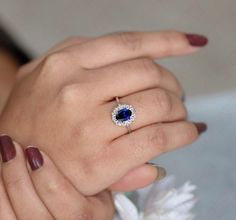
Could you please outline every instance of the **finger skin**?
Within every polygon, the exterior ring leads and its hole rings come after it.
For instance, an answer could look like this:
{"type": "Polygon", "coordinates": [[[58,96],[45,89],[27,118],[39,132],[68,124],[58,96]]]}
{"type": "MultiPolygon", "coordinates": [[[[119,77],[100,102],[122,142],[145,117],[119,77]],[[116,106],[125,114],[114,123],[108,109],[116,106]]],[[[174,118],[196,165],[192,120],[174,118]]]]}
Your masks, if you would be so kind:
{"type": "Polygon", "coordinates": [[[24,156],[22,149],[17,143],[14,143],[17,152],[15,158],[2,165],[2,175],[5,187],[9,197],[11,203],[16,215],[18,220],[26,220],[33,219],[37,220],[46,219],[48,220],[53,219],[52,217],[44,205],[38,197],[37,193],[35,191],[28,173],[24,156]]]}
{"type": "Polygon", "coordinates": [[[166,31],[164,32],[127,32],[117,33],[111,34],[96,38],[90,41],[85,43],[66,50],[70,52],[72,57],[83,67],[87,69],[92,69],[108,65],[126,60],[134,59],[140,57],[148,57],[152,59],[162,58],[164,57],[182,55],[189,54],[197,51],[198,47],[192,46],[187,38],[185,33],[174,31],[166,31]]]}
{"type": "MultiPolygon", "coordinates": [[[[98,182],[100,189],[104,189],[116,183],[130,171],[162,154],[176,149],[192,143],[199,137],[196,126],[190,122],[180,121],[181,122],[167,123],[159,123],[150,125],[131,132],[131,133],[124,135],[110,142],[109,146],[98,150],[95,145],[94,148],[97,152],[96,157],[90,159],[84,168],[87,172],[83,174],[90,182],[101,178],[104,182],[98,182]]],[[[90,190],[92,189],[87,190],[85,185],[83,187],[83,194],[92,195],[96,189],[90,190]]],[[[72,169],[76,169],[76,165],[73,165],[72,169]]],[[[74,180],[76,182],[75,177],[74,180]]]]}
{"type": "Polygon", "coordinates": [[[94,213],[95,218],[93,219],[102,220],[110,220],[114,219],[115,213],[115,208],[113,198],[110,190],[108,189],[106,190],[105,190],[95,196],[88,197],[88,199],[94,210],[95,215],[94,213]]]}
{"type": "MultiPolygon", "coordinates": [[[[0,219],[5,220],[17,220],[13,209],[11,205],[7,194],[5,189],[4,184],[2,180],[2,177],[0,175],[0,214],[0,219]]],[[[2,170],[1,166],[3,165],[1,163],[0,170],[0,174],[1,175],[2,170]]]]}
{"type": "Polygon", "coordinates": [[[116,96],[123,97],[139,91],[155,88],[162,88],[170,91],[175,94],[179,97],[183,97],[183,90],[180,84],[174,75],[169,71],[163,67],[157,64],[153,60],[146,58],[139,58],[134,60],[118,63],[101,68],[96,69],[91,71],[87,71],[89,82],[93,80],[94,84],[91,89],[95,94],[100,94],[97,98],[105,102],[109,101],[116,96]]]}
{"type": "MultiPolygon", "coordinates": [[[[95,112],[89,110],[88,106],[81,104],[78,109],[78,99],[70,97],[78,97],[72,92],[67,92],[67,102],[60,102],[60,105],[55,104],[54,100],[59,100],[61,98],[48,98],[48,91],[52,91],[58,95],[59,88],[55,90],[51,88],[51,83],[46,84],[46,85],[36,80],[38,86],[32,83],[33,80],[29,79],[28,81],[31,86],[27,87],[27,82],[23,83],[18,87],[15,87],[15,92],[12,93],[12,97],[7,106],[1,120],[3,131],[8,131],[19,140],[26,144],[33,143],[43,147],[47,152],[55,161],[58,166],[70,180],[78,179],[74,181],[78,187],[84,184],[80,189],[81,190],[86,191],[82,189],[86,185],[90,194],[92,190],[89,191],[93,186],[85,182],[81,184],[80,181],[83,180],[82,175],[80,175],[81,179],[77,177],[76,172],[81,162],[80,170],[93,170],[93,160],[97,155],[93,153],[97,146],[102,146],[103,144],[101,140],[94,142],[90,134],[96,134],[92,128],[94,127],[83,127],[81,124],[96,118],[83,117],[87,114],[78,113],[79,109],[84,109],[92,115],[95,112]],[[77,121],[71,119],[71,114],[63,114],[64,112],[69,113],[73,112],[73,119],[77,117],[77,121]],[[16,129],[15,122],[17,118],[18,125],[16,129]],[[87,136],[84,130],[90,130],[87,136]],[[69,108],[73,110],[70,112],[65,112],[69,108]],[[70,150],[63,145],[67,144],[70,150]],[[29,119],[33,119],[31,124],[29,119]],[[73,106],[77,106],[77,108],[73,108],[73,106]],[[21,130],[20,135],[18,130],[21,130]],[[26,86],[23,90],[21,88],[26,86]],[[88,139],[91,139],[89,143],[88,139]],[[55,141],[57,142],[55,147],[55,141]],[[70,169],[72,167],[75,169],[70,169]]],[[[58,64],[58,58],[62,58],[65,56],[53,56],[47,63],[47,67],[55,74],[66,75],[69,71],[70,65],[65,65],[63,58],[58,64]],[[68,71],[63,71],[59,68],[64,65],[66,66],[68,71]]],[[[40,72],[34,75],[40,75],[39,79],[44,79],[46,72],[40,72]]],[[[78,98],[86,100],[89,104],[90,100],[85,96],[82,95],[78,98]]],[[[75,56],[69,56],[75,58],[74,62],[78,63],[81,61],[75,56]]],[[[90,94],[89,89],[84,94],[90,94]]],[[[124,47],[120,46],[121,49],[127,51],[124,47]]],[[[96,193],[101,189],[98,186],[96,193]]],[[[103,145],[107,148],[111,146],[103,145]]],[[[88,174],[93,177],[93,173],[88,174]]],[[[57,77],[51,77],[55,80],[57,77]]],[[[89,56],[85,59],[89,60],[89,56]]],[[[182,40],[184,36],[181,35],[182,40]]],[[[83,85],[83,78],[81,83],[83,85]]],[[[99,171],[97,175],[101,174],[99,171]]],[[[103,129],[99,132],[102,133],[103,129]]],[[[134,53],[128,52],[129,54],[134,53]]],[[[121,161],[122,157],[119,158],[121,161]]]]}
{"type": "MultiPolygon", "coordinates": [[[[120,103],[132,105],[134,108],[136,117],[134,122],[130,126],[132,130],[135,130],[148,125],[156,123],[178,121],[186,119],[187,115],[187,111],[181,100],[174,94],[163,89],[156,88],[154,89],[147,90],[135,93],[131,95],[120,98],[120,103]]],[[[100,116],[95,123],[95,127],[103,126],[103,128],[109,128],[106,132],[101,135],[110,140],[115,139],[127,133],[127,129],[124,127],[119,127],[112,121],[110,117],[107,117],[107,112],[112,112],[117,105],[116,101],[112,101],[101,108],[98,113],[100,116]]]]}
{"type": "MultiPolygon", "coordinates": [[[[36,169],[29,166],[28,167],[30,174],[36,190],[38,194],[53,215],[55,219],[60,220],[88,219],[95,219],[95,215],[98,220],[104,219],[105,213],[109,213],[108,216],[113,214],[111,212],[111,208],[108,210],[109,205],[105,207],[104,203],[107,204],[107,199],[112,204],[108,196],[104,194],[97,198],[92,198],[86,199],[80,192],[76,190],[73,186],[58,170],[50,159],[45,153],[38,151],[43,157],[43,164],[40,162],[41,166],[36,165],[36,169]],[[105,202],[101,202],[98,198],[100,198],[102,197],[105,202]]],[[[29,147],[24,151],[28,152],[32,150],[38,149],[34,147],[29,147]]],[[[29,156],[27,161],[30,161],[29,156]]],[[[28,155],[30,154],[26,153],[28,155]]]]}
{"type": "MultiPolygon", "coordinates": [[[[37,167],[33,168],[34,170],[28,166],[28,169],[32,179],[35,188],[39,196],[44,203],[48,208],[54,217],[54,218],[59,220],[74,219],[78,218],[79,219],[83,217],[88,217],[86,213],[90,212],[84,208],[89,207],[86,200],[80,194],[67,180],[64,176],[60,174],[60,173],[46,155],[40,152],[43,158],[43,165],[38,163],[37,167]]],[[[25,149],[26,155],[30,155],[27,152],[34,150],[34,157],[39,155],[35,147],[29,147],[25,149]]],[[[35,158],[34,161],[38,161],[35,158]]]]}
{"type": "Polygon", "coordinates": [[[107,155],[103,163],[107,164],[103,171],[97,170],[98,173],[100,173],[100,178],[103,178],[103,174],[110,173],[109,177],[111,180],[114,176],[114,184],[120,179],[127,173],[136,167],[149,161],[162,154],[190,144],[194,142],[199,136],[197,129],[195,125],[189,122],[182,122],[168,123],[162,123],[150,125],[146,127],[139,129],[121,137],[113,141],[110,146],[111,151],[112,155],[107,155]],[[109,172],[109,170],[105,171],[111,167],[117,172],[113,173],[109,172]]]}
{"type": "MultiPolygon", "coordinates": [[[[112,142],[114,153],[116,156],[116,153],[127,156],[127,159],[131,160],[131,158],[143,160],[143,162],[148,161],[159,155],[176,149],[177,148],[188,145],[194,142],[199,136],[196,126],[192,123],[184,121],[178,121],[180,122],[166,123],[159,123],[147,126],[122,136],[118,138],[112,142]]],[[[126,156],[122,156],[124,160],[126,156]]]]}
{"type": "Polygon", "coordinates": [[[113,184],[113,185],[109,187],[112,191],[117,191],[124,192],[133,191],[142,188],[151,184],[156,181],[157,175],[158,177],[157,169],[153,166],[146,164],[144,164],[134,169],[129,172],[117,182],[113,184]]]}
{"type": "Polygon", "coordinates": [[[90,39],[89,37],[78,36],[76,37],[71,37],[57,44],[53,47],[47,52],[38,58],[25,65],[21,67],[17,75],[17,80],[20,80],[28,74],[32,72],[47,56],[53,53],[55,53],[68,47],[70,47],[74,45],[77,45],[86,41],[90,39]]]}

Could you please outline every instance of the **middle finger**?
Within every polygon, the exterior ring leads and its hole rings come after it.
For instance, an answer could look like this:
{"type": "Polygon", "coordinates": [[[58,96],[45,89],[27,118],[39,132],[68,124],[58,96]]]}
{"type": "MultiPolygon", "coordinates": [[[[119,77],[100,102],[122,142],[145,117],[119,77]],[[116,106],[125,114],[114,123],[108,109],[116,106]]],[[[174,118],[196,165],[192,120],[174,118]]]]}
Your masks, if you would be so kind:
{"type": "Polygon", "coordinates": [[[91,90],[96,94],[96,98],[104,103],[111,100],[116,96],[123,97],[139,91],[145,90],[158,87],[168,90],[172,92],[178,96],[182,98],[183,94],[183,90],[180,84],[174,75],[169,71],[163,67],[157,64],[153,60],[146,58],[138,58],[140,59],[131,60],[120,63],[118,63],[108,66],[90,71],[86,73],[86,77],[89,82],[92,81],[97,84],[92,83],[93,87],[91,90]]]}

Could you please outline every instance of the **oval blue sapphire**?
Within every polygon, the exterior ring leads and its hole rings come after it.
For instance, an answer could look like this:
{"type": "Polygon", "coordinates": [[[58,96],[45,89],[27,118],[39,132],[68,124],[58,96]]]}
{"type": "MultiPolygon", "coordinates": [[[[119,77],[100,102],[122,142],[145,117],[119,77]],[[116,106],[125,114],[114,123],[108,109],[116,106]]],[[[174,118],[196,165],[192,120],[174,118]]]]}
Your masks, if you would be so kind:
{"type": "Polygon", "coordinates": [[[126,108],[119,110],[116,116],[116,119],[119,121],[123,122],[129,120],[130,120],[131,114],[132,116],[132,111],[129,109],[126,108]]]}

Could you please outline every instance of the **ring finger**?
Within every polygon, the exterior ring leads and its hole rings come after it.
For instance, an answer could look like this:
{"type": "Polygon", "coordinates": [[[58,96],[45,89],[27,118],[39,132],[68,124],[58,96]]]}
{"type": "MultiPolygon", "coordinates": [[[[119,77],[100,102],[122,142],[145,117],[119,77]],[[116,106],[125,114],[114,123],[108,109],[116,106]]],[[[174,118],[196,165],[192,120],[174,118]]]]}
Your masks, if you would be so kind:
{"type": "MultiPolygon", "coordinates": [[[[136,117],[134,121],[130,126],[132,130],[135,130],[148,125],[161,122],[169,122],[183,120],[187,118],[187,112],[185,107],[181,100],[174,94],[163,89],[156,88],[139,92],[119,99],[121,103],[132,105],[135,109],[135,113],[136,117]]],[[[119,127],[113,123],[110,115],[109,114],[117,105],[116,101],[114,101],[104,105],[101,109],[101,115],[103,116],[97,118],[98,127],[101,126],[109,129],[105,132],[105,138],[108,138],[112,140],[118,137],[127,133],[127,129],[123,127],[119,127]]]]}

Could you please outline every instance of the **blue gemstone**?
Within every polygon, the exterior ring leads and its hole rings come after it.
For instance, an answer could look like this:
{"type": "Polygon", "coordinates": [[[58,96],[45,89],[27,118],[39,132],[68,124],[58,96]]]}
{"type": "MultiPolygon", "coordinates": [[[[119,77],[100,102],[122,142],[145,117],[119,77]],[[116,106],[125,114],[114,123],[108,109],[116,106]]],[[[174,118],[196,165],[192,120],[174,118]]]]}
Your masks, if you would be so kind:
{"type": "Polygon", "coordinates": [[[132,111],[129,109],[126,108],[119,110],[116,116],[116,119],[119,121],[123,122],[129,120],[130,120],[130,118],[132,115],[132,111]]]}

